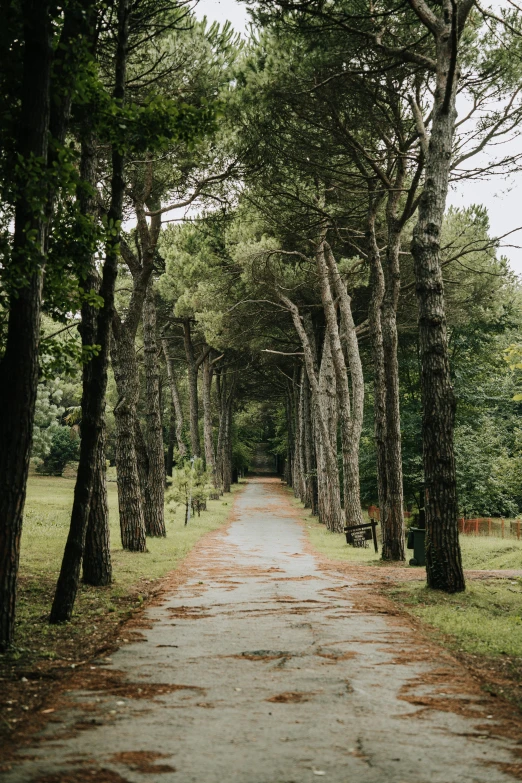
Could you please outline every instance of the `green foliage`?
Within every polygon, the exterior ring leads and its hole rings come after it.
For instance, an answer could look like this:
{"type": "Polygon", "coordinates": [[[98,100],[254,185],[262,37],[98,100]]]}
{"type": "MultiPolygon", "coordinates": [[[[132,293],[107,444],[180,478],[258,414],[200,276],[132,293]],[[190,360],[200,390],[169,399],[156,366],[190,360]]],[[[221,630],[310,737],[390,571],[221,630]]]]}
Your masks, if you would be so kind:
{"type": "Polygon", "coordinates": [[[77,434],[74,429],[63,426],[59,426],[53,430],[50,446],[48,451],[41,462],[37,467],[38,472],[48,475],[61,476],[68,462],[77,461],[79,457],[79,439],[77,434]]]}
{"type": "Polygon", "coordinates": [[[189,507],[192,502],[201,504],[207,501],[209,490],[208,484],[209,480],[208,474],[204,470],[203,462],[200,458],[186,462],[173,470],[172,483],[166,494],[166,502],[168,506],[175,505],[184,505],[186,510],[185,523],[187,525],[189,507]]]}
{"type": "Polygon", "coordinates": [[[50,453],[54,435],[60,427],[59,421],[65,410],[60,404],[63,396],[63,390],[60,378],[38,384],[33,435],[32,457],[42,460],[50,453]]]}

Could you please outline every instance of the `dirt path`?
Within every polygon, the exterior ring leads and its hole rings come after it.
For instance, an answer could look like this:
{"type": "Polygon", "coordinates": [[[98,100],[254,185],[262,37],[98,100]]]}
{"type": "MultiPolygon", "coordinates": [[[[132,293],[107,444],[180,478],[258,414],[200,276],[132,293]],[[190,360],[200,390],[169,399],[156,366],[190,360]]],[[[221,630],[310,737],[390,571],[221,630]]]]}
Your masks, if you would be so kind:
{"type": "Polygon", "coordinates": [[[227,530],[208,536],[190,555],[163,603],[144,612],[143,641],[130,629],[123,647],[110,658],[81,668],[70,690],[58,697],[49,722],[31,747],[26,747],[2,779],[6,783],[144,783],[310,783],[320,777],[332,783],[494,783],[513,780],[518,742],[500,734],[504,729],[489,700],[447,653],[417,637],[408,621],[387,615],[381,599],[370,599],[367,590],[322,564],[308,551],[296,513],[276,479],[254,479],[236,499],[235,518],[227,530]]]}

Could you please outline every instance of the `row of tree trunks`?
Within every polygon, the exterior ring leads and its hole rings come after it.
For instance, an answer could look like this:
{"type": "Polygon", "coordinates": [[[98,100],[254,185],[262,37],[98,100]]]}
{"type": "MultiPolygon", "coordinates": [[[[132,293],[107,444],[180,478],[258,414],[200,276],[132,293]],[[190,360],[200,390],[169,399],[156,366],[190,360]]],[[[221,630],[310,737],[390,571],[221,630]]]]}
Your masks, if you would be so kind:
{"type": "Polygon", "coordinates": [[[363,520],[360,496],[359,463],[359,449],[362,430],[364,405],[364,381],[357,336],[351,309],[351,301],[344,282],[341,277],[330,247],[325,241],[316,256],[320,280],[321,293],[332,346],[332,355],[338,388],[338,399],[341,429],[343,460],[343,480],[345,517],[347,524],[362,524],[363,520]],[[340,330],[335,310],[333,293],[338,300],[340,311],[340,330]],[[351,395],[348,375],[348,370],[351,378],[351,395]]]}

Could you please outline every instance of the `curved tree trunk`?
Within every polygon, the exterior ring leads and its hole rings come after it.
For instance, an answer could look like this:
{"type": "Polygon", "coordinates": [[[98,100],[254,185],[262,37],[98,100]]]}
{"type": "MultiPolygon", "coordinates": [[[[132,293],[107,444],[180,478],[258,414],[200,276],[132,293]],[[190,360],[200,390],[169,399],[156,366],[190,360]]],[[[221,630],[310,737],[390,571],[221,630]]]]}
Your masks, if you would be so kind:
{"type": "MultiPolygon", "coordinates": [[[[49,620],[52,624],[70,621],[79,584],[81,566],[91,511],[92,498],[99,470],[100,451],[103,447],[104,419],[111,323],[114,313],[114,292],[117,273],[121,235],[119,229],[106,241],[106,255],[99,292],[104,306],[97,312],[86,303],[82,306],[82,345],[99,344],[100,350],[83,369],[82,414],[80,456],[69,530],[49,620]]],[[[113,97],[121,106],[124,102],[128,47],[130,0],[120,0],[117,11],[118,27],[115,66],[115,83],[113,97]]],[[[124,159],[120,149],[113,148],[112,156],[111,200],[107,219],[118,226],[122,216],[124,184],[124,159]]],[[[96,166],[93,135],[89,132],[85,135],[82,153],[82,174],[92,187],[96,183],[96,166]]],[[[93,200],[83,189],[79,196],[82,213],[91,217],[97,211],[93,200]]],[[[90,271],[87,282],[97,289],[97,272],[92,258],[90,258],[90,271]]],[[[90,19],[85,8],[80,11],[81,26],[90,19]]]]}
{"type": "MultiPolygon", "coordinates": [[[[316,440],[322,447],[318,452],[320,458],[324,458],[324,463],[326,467],[326,474],[330,488],[330,498],[335,497],[335,485],[338,481],[337,450],[333,448],[331,443],[326,414],[321,404],[321,398],[318,379],[315,369],[314,355],[310,341],[297,307],[282,291],[278,290],[277,295],[291,315],[294,326],[299,337],[303,348],[306,369],[310,383],[312,395],[314,418],[317,422],[318,432],[316,440]]],[[[337,508],[336,497],[330,509],[325,509],[325,513],[332,512],[332,516],[327,516],[325,520],[327,527],[335,532],[342,532],[343,525],[340,517],[336,518],[337,508]]]]}
{"type": "Polygon", "coordinates": [[[148,500],[150,505],[145,512],[146,534],[150,536],[164,537],[166,533],[164,514],[165,463],[160,400],[160,387],[158,357],[158,350],[156,338],[156,311],[152,278],[149,282],[143,308],[144,371],[145,375],[146,399],[146,431],[145,440],[148,457],[148,500]]]}
{"type": "Polygon", "coordinates": [[[342,441],[345,517],[348,524],[363,524],[359,483],[359,445],[362,426],[362,418],[364,395],[364,384],[355,328],[351,311],[350,299],[339,273],[334,257],[326,243],[322,241],[316,253],[316,259],[322,300],[331,343],[332,358],[335,371],[342,441]],[[336,311],[329,280],[330,274],[340,304],[342,324],[352,380],[353,403],[350,400],[350,392],[347,369],[338,325],[336,311]]]}

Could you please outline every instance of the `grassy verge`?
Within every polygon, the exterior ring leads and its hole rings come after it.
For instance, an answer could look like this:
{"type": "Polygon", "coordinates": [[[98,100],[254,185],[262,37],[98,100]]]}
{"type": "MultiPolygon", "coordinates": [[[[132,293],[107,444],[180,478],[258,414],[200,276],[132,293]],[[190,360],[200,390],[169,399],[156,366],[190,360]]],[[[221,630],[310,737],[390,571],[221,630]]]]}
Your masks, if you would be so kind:
{"type": "MultiPolygon", "coordinates": [[[[305,524],[310,541],[314,548],[330,559],[375,569],[376,585],[402,610],[420,620],[428,634],[457,655],[467,667],[472,668],[482,679],[484,688],[490,692],[513,701],[522,710],[522,578],[468,579],[466,592],[452,595],[426,589],[424,581],[401,581],[400,571],[395,570],[398,582],[385,583],[380,577],[388,564],[382,562],[371,544],[366,550],[347,546],[344,536],[330,533],[312,517],[306,516],[305,524]]],[[[492,537],[478,537],[460,536],[464,568],[481,570],[522,569],[522,541],[492,537]]],[[[425,569],[416,569],[423,574],[425,569]]]]}
{"type": "Polygon", "coordinates": [[[37,684],[45,680],[59,679],[68,669],[110,647],[116,638],[119,624],[158,590],[157,580],[173,570],[204,534],[223,525],[230,516],[234,492],[215,501],[208,501],[208,510],[195,517],[184,528],[184,511],[178,508],[174,513],[167,507],[167,539],[147,539],[148,552],[143,554],[123,552],[120,543],[116,487],[113,482],[108,485],[114,583],[106,588],[94,588],[84,585],[80,586],[71,623],[59,626],[50,626],[47,621],[68,530],[75,481],[68,479],[33,476],[29,480],[22,541],[15,643],[11,651],[0,657],[0,687],[6,694],[3,704],[8,704],[0,724],[0,734],[22,722],[16,708],[19,703],[18,694],[10,686],[28,680],[34,688],[32,705],[36,707],[45,695],[43,687],[38,691],[37,684]]]}
{"type": "MultiPolygon", "coordinates": [[[[497,537],[479,537],[461,535],[460,540],[464,569],[489,570],[522,569],[522,542],[515,539],[504,539],[497,537]]],[[[304,520],[312,544],[318,551],[332,559],[357,563],[363,565],[387,566],[380,558],[380,553],[375,554],[372,542],[368,542],[368,548],[356,548],[347,545],[344,535],[331,533],[323,525],[318,523],[316,518],[309,516],[304,520]]],[[[300,502],[296,500],[294,504],[301,506],[300,502]]],[[[407,557],[412,556],[407,553],[407,557]]]]}

